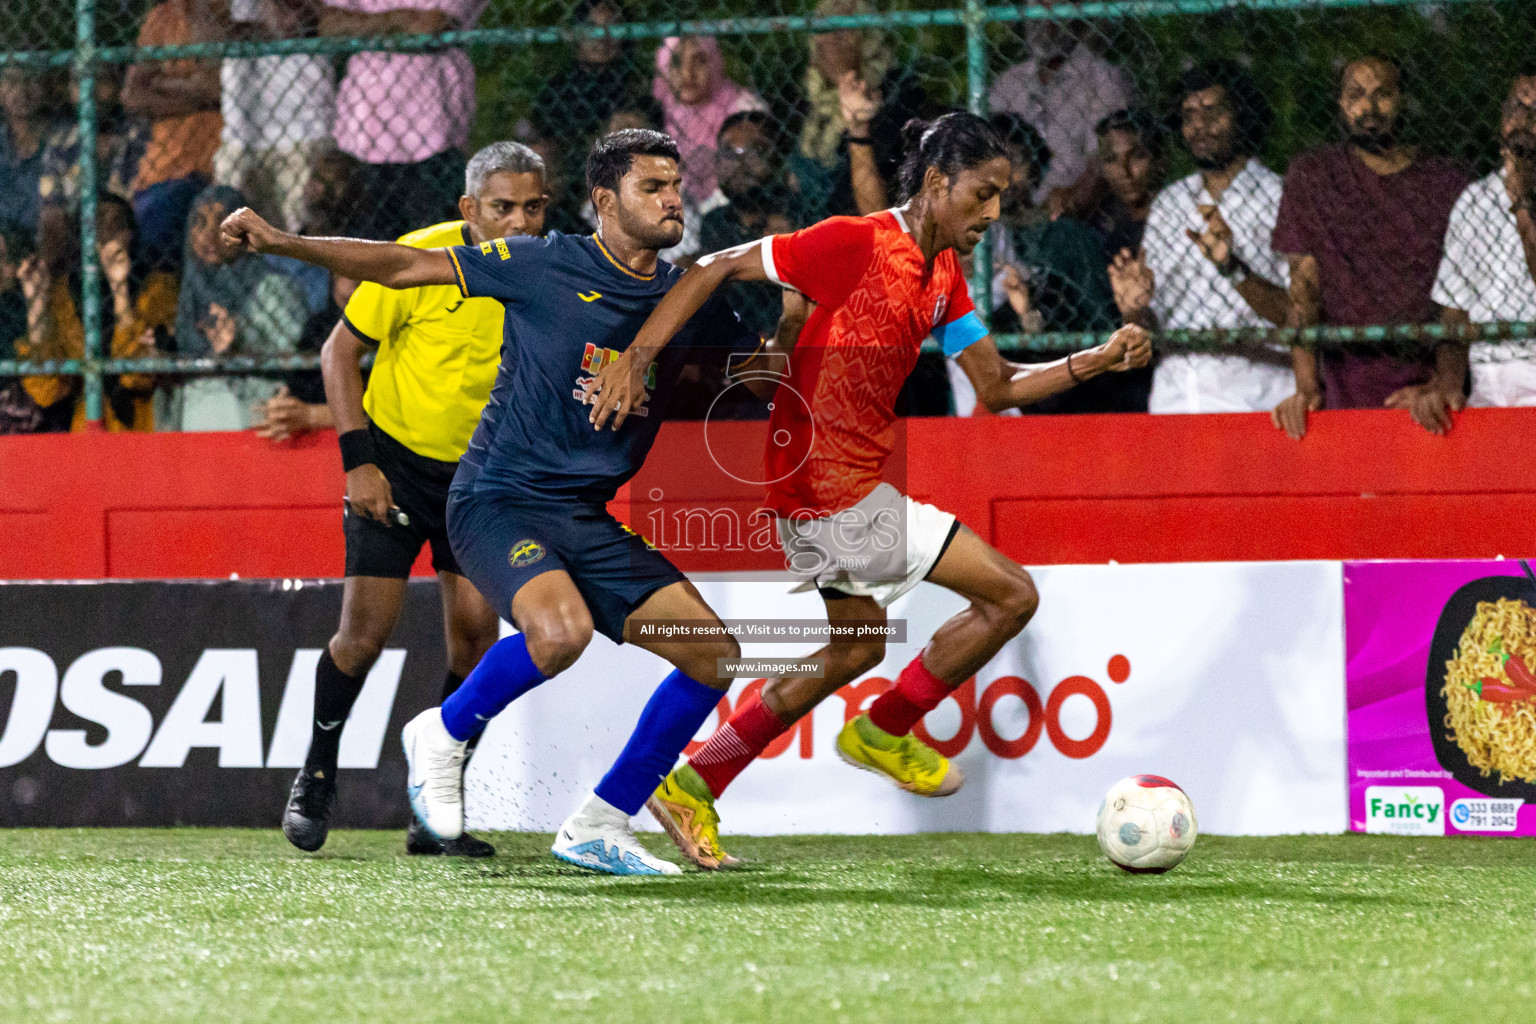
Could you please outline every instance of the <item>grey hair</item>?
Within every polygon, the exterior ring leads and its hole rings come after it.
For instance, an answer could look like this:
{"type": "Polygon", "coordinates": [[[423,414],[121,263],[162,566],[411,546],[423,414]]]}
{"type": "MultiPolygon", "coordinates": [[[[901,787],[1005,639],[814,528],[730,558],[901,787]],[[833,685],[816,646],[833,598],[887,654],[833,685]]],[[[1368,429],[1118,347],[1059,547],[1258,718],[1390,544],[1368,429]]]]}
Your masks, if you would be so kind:
{"type": "Polygon", "coordinates": [[[515,174],[535,173],[543,180],[546,172],[544,158],[527,146],[516,141],[498,141],[479,150],[468,162],[465,173],[465,194],[471,197],[478,197],[488,178],[497,173],[504,172],[515,174]]]}

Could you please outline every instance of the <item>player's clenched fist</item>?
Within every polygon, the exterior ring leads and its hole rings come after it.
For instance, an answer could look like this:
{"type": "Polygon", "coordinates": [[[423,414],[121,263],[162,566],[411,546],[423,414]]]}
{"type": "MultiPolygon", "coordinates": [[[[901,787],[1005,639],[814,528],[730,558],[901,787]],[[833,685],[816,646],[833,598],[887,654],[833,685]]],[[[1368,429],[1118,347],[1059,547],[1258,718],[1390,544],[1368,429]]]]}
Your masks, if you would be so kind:
{"type": "Polygon", "coordinates": [[[1119,372],[1146,366],[1152,355],[1151,333],[1139,325],[1130,324],[1117,329],[1105,344],[1104,351],[1110,372],[1119,372]]]}
{"type": "Polygon", "coordinates": [[[241,250],[260,253],[271,251],[286,234],[272,226],[250,208],[242,207],[226,217],[221,226],[221,235],[225,243],[237,247],[241,250]]]}

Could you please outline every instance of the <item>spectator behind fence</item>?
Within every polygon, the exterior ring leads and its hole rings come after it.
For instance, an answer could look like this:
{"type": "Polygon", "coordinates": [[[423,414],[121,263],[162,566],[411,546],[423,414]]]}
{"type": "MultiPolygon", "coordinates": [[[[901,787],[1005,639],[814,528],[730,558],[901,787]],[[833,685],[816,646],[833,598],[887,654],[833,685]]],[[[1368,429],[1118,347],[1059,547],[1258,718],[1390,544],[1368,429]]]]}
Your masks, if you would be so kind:
{"type": "MultiPolygon", "coordinates": [[[[574,48],[575,65],[548,79],[535,95],[528,117],[537,139],[564,139],[574,151],[584,153],[590,141],[601,132],[606,122],[619,108],[629,108],[644,92],[641,79],[630,59],[630,42],[611,38],[588,38],[577,41],[574,48]]],[[[620,0],[580,0],[571,14],[573,24],[601,28],[622,24],[628,19],[620,0]]]]}
{"type": "Polygon", "coordinates": [[[1160,119],[1146,109],[1116,111],[1097,124],[1098,146],[1096,160],[1098,185],[1095,200],[1082,217],[1099,235],[1103,242],[1106,264],[1124,250],[1137,251],[1141,245],[1152,202],[1164,179],[1167,136],[1160,119]]]}
{"type": "Polygon", "coordinates": [[[5,120],[0,137],[0,222],[20,225],[30,231],[37,231],[39,218],[39,186],[43,174],[46,152],[68,133],[70,127],[57,116],[59,103],[49,103],[49,86],[58,76],[17,66],[0,67],[0,112],[5,120]]]}
{"type": "MultiPolygon", "coordinates": [[[[157,267],[172,269],[178,261],[190,204],[210,179],[221,130],[219,60],[175,59],[134,64],[127,69],[122,100],[129,112],[151,120],[150,136],[133,182],[133,206],[143,247],[157,267]]],[[[220,41],[228,33],[227,8],[218,0],[166,0],[148,11],[136,41],[141,48],[220,41]]]]}
{"type": "MultiPolygon", "coordinates": [[[[886,208],[895,203],[895,179],[902,158],[901,129],[909,119],[923,115],[928,101],[916,76],[898,62],[879,34],[873,30],[842,29],[810,35],[810,65],[806,74],[806,112],[795,170],[807,198],[814,205],[816,216],[869,214],[886,208]]],[[[821,0],[814,9],[817,17],[861,15],[873,12],[866,0],[821,0]]]]}
{"type": "MultiPolygon", "coordinates": [[[[1182,137],[1198,171],[1162,189],[1151,206],[1141,253],[1120,252],[1111,267],[1117,303],[1126,320],[1151,328],[1186,329],[1284,326],[1288,309],[1286,261],[1270,248],[1283,180],[1257,160],[1273,116],[1249,73],[1235,64],[1220,62],[1194,67],[1183,75],[1179,113],[1182,137]]],[[[1167,352],[1155,367],[1149,410],[1155,413],[1268,411],[1293,391],[1288,354],[1281,350],[1254,349],[1244,353],[1167,352]]]]}
{"type": "MultiPolygon", "coordinates": [[[[1431,291],[1451,208],[1469,180],[1464,172],[1448,158],[1424,155],[1401,141],[1403,94],[1400,68],[1388,59],[1368,57],[1350,61],[1342,71],[1338,103],[1345,140],[1294,157],[1286,176],[1272,246],[1290,259],[1290,318],[1295,326],[1327,325],[1422,324],[1440,319],[1431,291]]],[[[1274,423],[1295,439],[1305,435],[1307,412],[1322,408],[1409,408],[1417,421],[1439,431],[1445,408],[1459,402],[1464,349],[1450,343],[1433,349],[1425,345],[1392,351],[1358,345],[1292,349],[1296,392],[1275,407],[1274,423]]]]}
{"type": "MultiPolygon", "coordinates": [[[[1536,70],[1535,66],[1515,76],[1501,114],[1501,169],[1469,186],[1458,199],[1450,215],[1442,259],[1432,294],[1448,327],[1475,323],[1536,321],[1536,141],[1536,70]]],[[[1479,342],[1470,346],[1471,393],[1467,403],[1474,406],[1536,406],[1536,342],[1526,340],[1497,343],[1479,342]]]]}
{"type": "MultiPolygon", "coordinates": [[[[155,355],[174,318],[177,300],[176,278],[134,255],[143,251],[136,243],[136,225],[131,204],[120,196],[102,192],[97,198],[98,257],[104,289],[101,328],[111,358],[140,358],[155,355]]],[[[81,313],[81,275],[78,242],[78,222],[71,217],[67,236],[77,243],[55,263],[37,253],[22,263],[19,276],[27,304],[26,340],[16,345],[18,357],[35,361],[81,359],[86,352],[81,313]]],[[[77,377],[33,375],[23,378],[25,388],[42,413],[42,431],[82,430],[86,425],[81,379],[77,377]]],[[[153,378],[146,374],[129,374],[105,379],[103,416],[108,431],[153,430],[153,378]]]]}
{"type": "MultiPolygon", "coordinates": [[[[17,278],[18,266],[34,253],[32,234],[18,225],[0,222],[0,360],[17,360],[17,343],[25,345],[27,329],[27,305],[17,278]]],[[[42,417],[36,404],[17,377],[0,376],[0,435],[33,433],[41,426],[42,417]]]]}
{"type": "MultiPolygon", "coordinates": [[[[475,106],[475,73],[467,54],[457,48],[435,48],[425,52],[367,52],[351,55],[338,91],[335,139],[339,148],[364,162],[363,188],[370,199],[367,237],[390,240],[419,226],[451,218],[465,166],[465,150],[475,106]]],[[[320,15],[320,31],[326,35],[429,34],[472,27],[486,0],[328,0],[320,15]]]]}
{"type": "MultiPolygon", "coordinates": [[[[221,70],[223,131],[214,160],[214,180],[242,191],[258,214],[290,231],[299,228],[304,212],[304,190],[311,165],[319,152],[333,147],[332,133],[336,112],[334,76],[331,56],[320,54],[293,54],[224,59],[221,70]]],[[[267,40],[313,37],[319,30],[320,0],[232,0],[231,11],[237,33],[244,39],[267,40]]]]}
{"type": "Polygon", "coordinates": [[[1052,165],[1037,187],[1036,203],[1047,205],[1053,214],[1084,211],[1092,205],[1098,180],[1099,163],[1094,160],[1102,134],[1096,129],[1109,114],[1131,107],[1136,96],[1130,75],[1094,52],[1083,38],[1090,29],[1084,22],[1026,21],[1022,29],[1030,57],[998,74],[988,94],[992,111],[1018,113],[1038,129],[1053,154],[1052,165]]]}
{"type": "Polygon", "coordinates": [[[745,111],[767,111],[767,105],[758,94],[728,78],[718,41],[713,36],[667,37],[656,52],[656,75],[652,84],[652,95],[664,112],[664,131],[678,143],[685,201],[691,201],[697,208],[715,194],[717,181],[715,154],[721,127],[729,116],[745,111]]]}
{"type": "MultiPolygon", "coordinates": [[[[149,137],[150,125],[143,117],[128,114],[121,102],[122,67],[106,64],[96,66],[95,91],[97,114],[97,190],[132,200],[133,183],[149,137]]],[[[78,119],[69,119],[63,132],[56,135],[44,149],[38,190],[40,203],[39,235],[45,259],[61,259],[71,243],[65,236],[65,220],[78,214],[80,199],[80,139],[78,119]]],[[[78,82],[72,78],[70,86],[71,106],[79,104],[78,82]]]]}
{"type": "MultiPolygon", "coordinates": [[[[1108,283],[1102,240],[1090,227],[1068,216],[1054,218],[1034,201],[1038,186],[1051,164],[1052,154],[1037,129],[1018,114],[1005,112],[992,115],[991,125],[1005,141],[1011,165],[1010,185],[1001,197],[1000,218],[990,227],[994,272],[991,289],[994,310],[991,325],[995,333],[1028,333],[1111,330],[1121,325],[1108,283]]],[[[952,359],[946,362],[956,415],[969,416],[976,413],[975,391],[965,371],[952,359]]],[[[1112,395],[1089,395],[1090,407],[1112,400],[1112,395]]],[[[1108,374],[1081,385],[1098,391],[1108,374]]],[[[1016,408],[998,415],[1021,415],[1016,408]]],[[[1061,411],[1053,403],[1045,411],[1061,411]]]]}
{"type": "MultiPolygon", "coordinates": [[[[309,313],[296,282],[263,257],[243,251],[220,238],[219,226],[225,216],[246,204],[243,195],[228,186],[212,185],[197,197],[188,223],[185,260],[176,317],[176,348],[179,355],[195,358],[242,356],[258,358],[293,354],[309,313]]],[[[184,383],[160,389],[158,424],[165,429],[198,431],[246,429],[252,423],[254,407],[272,397],[281,386],[276,374],[188,378],[184,383]]]]}
{"type": "MultiPolygon", "coordinates": [[[[701,252],[712,253],[767,236],[788,233],[807,223],[798,190],[785,174],[783,144],[772,118],[762,111],[744,111],[727,117],[719,133],[717,153],[718,189],[700,225],[701,252]]],[[[773,334],[782,310],[782,289],[766,282],[737,284],[725,293],[728,302],[744,323],[765,337],[773,334]]]]}

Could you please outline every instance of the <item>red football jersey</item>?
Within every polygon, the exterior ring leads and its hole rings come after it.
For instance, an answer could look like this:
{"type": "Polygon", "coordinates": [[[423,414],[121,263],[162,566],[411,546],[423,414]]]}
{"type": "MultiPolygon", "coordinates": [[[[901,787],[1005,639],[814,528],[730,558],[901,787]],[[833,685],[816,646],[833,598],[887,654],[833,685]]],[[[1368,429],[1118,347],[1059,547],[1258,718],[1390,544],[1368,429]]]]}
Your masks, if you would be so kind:
{"type": "Polygon", "coordinates": [[[781,517],[810,514],[819,518],[851,507],[874,489],[895,441],[895,402],[916,361],[925,337],[974,310],[960,262],[954,250],[943,251],[930,267],[896,209],[861,217],[833,217],[794,233],[767,237],[762,244],[764,266],[771,280],[801,292],[818,304],[801,333],[790,362],[790,375],[778,390],[771,416],[767,460],[769,486],[768,507],[781,517]]]}

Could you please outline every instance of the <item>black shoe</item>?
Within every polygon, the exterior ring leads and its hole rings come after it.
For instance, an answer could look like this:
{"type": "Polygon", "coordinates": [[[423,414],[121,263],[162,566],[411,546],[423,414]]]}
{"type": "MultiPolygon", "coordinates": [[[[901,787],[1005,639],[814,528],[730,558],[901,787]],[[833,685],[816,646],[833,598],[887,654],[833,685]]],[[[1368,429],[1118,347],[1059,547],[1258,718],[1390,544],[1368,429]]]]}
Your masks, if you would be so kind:
{"type": "Polygon", "coordinates": [[[333,772],[306,766],[296,776],[282,820],[282,830],[292,845],[306,852],[313,852],[323,847],[328,835],[330,818],[338,796],[333,772]]]}
{"type": "Polygon", "coordinates": [[[477,858],[491,857],[495,855],[494,846],[467,833],[456,839],[447,841],[439,840],[428,832],[413,815],[407,833],[407,853],[413,855],[435,855],[477,858]]]}

